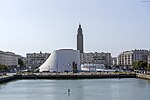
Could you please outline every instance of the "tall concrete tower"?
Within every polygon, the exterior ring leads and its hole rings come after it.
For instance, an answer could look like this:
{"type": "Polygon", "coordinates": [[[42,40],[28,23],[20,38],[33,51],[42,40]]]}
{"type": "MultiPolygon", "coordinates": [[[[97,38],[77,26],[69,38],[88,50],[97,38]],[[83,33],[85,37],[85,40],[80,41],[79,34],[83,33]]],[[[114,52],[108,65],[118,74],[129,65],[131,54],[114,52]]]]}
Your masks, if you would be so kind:
{"type": "Polygon", "coordinates": [[[84,52],[83,49],[84,49],[83,46],[83,37],[81,25],[79,23],[79,27],[77,33],[77,50],[79,50],[81,54],[82,53],[84,52]]]}

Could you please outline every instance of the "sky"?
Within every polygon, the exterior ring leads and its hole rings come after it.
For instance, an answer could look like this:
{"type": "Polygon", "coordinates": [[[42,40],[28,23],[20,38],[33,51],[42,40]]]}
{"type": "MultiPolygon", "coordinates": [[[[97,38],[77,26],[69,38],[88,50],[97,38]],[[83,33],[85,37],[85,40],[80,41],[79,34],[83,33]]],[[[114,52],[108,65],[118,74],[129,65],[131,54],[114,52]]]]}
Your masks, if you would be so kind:
{"type": "Polygon", "coordinates": [[[26,57],[26,53],[35,53],[33,52],[39,53],[40,51],[45,52],[51,52],[54,50],[67,48],[70,49],[76,49],[76,39],[77,31],[79,23],[81,23],[83,31],[84,41],[84,52],[107,52],[111,53],[114,57],[119,55],[119,53],[129,50],[138,49],[145,49],[149,50],[150,48],[150,0],[0,0],[0,50],[13,52],[26,57]]]}

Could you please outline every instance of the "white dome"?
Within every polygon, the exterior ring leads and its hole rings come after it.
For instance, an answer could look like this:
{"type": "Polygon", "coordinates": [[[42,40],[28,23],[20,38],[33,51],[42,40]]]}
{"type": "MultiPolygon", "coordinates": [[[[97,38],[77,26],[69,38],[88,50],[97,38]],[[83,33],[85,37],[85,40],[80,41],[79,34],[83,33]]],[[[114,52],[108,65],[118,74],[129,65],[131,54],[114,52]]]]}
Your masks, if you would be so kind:
{"type": "Polygon", "coordinates": [[[77,64],[77,68],[79,72],[81,70],[80,63],[80,55],[79,50],[65,49],[61,49],[59,50],[54,50],[46,61],[39,67],[39,71],[41,72],[46,71],[58,72],[73,71],[72,63],[75,62],[77,64]]]}

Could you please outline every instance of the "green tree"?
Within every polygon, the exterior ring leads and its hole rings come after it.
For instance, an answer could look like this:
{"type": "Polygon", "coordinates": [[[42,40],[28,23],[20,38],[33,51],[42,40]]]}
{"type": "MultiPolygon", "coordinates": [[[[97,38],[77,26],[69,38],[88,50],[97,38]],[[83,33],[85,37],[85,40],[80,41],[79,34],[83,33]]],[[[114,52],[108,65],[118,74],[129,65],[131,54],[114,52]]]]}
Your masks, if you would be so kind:
{"type": "Polygon", "coordinates": [[[139,61],[139,68],[143,70],[146,70],[147,68],[147,62],[141,61],[139,61]]]}
{"type": "Polygon", "coordinates": [[[133,69],[138,70],[139,68],[138,62],[133,62],[133,66],[132,64],[133,68],[133,69]]]}
{"type": "Polygon", "coordinates": [[[4,65],[5,64],[0,64],[0,71],[5,71],[3,72],[8,71],[8,66],[4,65]]]}
{"type": "Polygon", "coordinates": [[[150,63],[147,67],[147,70],[150,71],[150,63]]]}
{"type": "Polygon", "coordinates": [[[18,64],[21,66],[25,65],[24,64],[23,60],[19,58],[18,59],[18,64]]]}
{"type": "Polygon", "coordinates": [[[77,73],[78,72],[77,67],[77,63],[74,62],[76,61],[72,62],[73,72],[73,73],[77,73]]]}
{"type": "Polygon", "coordinates": [[[133,69],[140,70],[147,70],[147,62],[141,61],[136,61],[138,62],[134,62],[133,65],[133,69]]]}

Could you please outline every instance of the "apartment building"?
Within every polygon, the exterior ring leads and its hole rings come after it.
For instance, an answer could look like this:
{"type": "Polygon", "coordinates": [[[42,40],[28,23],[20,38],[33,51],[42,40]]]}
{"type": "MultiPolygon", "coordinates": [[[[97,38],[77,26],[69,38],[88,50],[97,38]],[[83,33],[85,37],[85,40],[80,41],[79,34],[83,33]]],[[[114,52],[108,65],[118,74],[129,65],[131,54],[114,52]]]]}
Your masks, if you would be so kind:
{"type": "Polygon", "coordinates": [[[80,60],[81,64],[103,64],[107,66],[111,66],[111,53],[106,53],[102,52],[100,53],[96,52],[92,53],[93,52],[89,53],[80,53],[80,60]]]}
{"type": "Polygon", "coordinates": [[[9,66],[17,66],[18,64],[18,58],[19,56],[14,53],[10,52],[8,52],[0,51],[0,64],[3,64],[9,66]]]}
{"type": "Polygon", "coordinates": [[[126,51],[125,51],[120,54],[119,53],[118,60],[118,65],[127,66],[132,66],[133,62],[139,61],[143,61],[147,62],[148,60],[148,56],[150,55],[150,51],[146,50],[138,50],[134,49],[136,50],[126,51]]]}
{"type": "Polygon", "coordinates": [[[37,68],[41,66],[39,65],[42,65],[47,59],[50,55],[50,53],[45,53],[39,52],[41,53],[28,53],[26,54],[27,58],[27,67],[32,69],[36,69],[37,68]]]}

